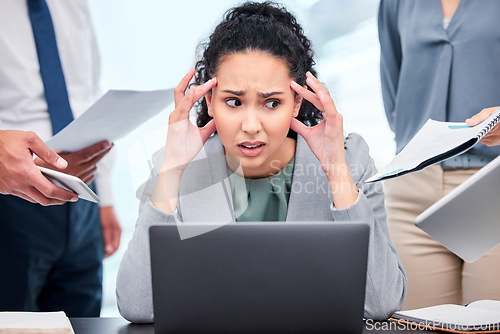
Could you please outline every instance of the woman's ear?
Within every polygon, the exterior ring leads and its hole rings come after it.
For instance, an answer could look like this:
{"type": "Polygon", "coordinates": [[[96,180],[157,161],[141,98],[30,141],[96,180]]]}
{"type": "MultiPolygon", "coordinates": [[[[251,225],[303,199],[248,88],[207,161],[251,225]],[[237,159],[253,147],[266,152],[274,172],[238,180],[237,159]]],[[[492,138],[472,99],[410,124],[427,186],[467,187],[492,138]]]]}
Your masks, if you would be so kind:
{"type": "Polygon", "coordinates": [[[297,94],[296,93],[294,104],[293,117],[297,117],[299,113],[301,106],[303,98],[297,94]]]}
{"type": "Polygon", "coordinates": [[[209,92],[205,95],[205,99],[207,104],[207,111],[209,116],[213,118],[212,100],[212,96],[211,92],[209,92]]]}

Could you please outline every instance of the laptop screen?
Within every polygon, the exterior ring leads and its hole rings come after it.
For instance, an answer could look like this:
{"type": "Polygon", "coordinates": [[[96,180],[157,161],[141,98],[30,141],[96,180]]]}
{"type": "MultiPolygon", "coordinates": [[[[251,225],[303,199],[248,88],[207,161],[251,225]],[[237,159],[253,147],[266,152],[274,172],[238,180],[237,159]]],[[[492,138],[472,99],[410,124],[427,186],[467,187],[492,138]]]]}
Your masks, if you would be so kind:
{"type": "MultiPolygon", "coordinates": [[[[367,223],[311,222],[304,223],[261,222],[257,223],[232,223],[192,238],[181,240],[176,224],[150,227],[150,235],[155,333],[188,332],[324,332],[353,333],[362,331],[368,247],[369,227],[367,223]]],[[[183,223],[183,228],[204,228],[207,224],[183,223]]]]}

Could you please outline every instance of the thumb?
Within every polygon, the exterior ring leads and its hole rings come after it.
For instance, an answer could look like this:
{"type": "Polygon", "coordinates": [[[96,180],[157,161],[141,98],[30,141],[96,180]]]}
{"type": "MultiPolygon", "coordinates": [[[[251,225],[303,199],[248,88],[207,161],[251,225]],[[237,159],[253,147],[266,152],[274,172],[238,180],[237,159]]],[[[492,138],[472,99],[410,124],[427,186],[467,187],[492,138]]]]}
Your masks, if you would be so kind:
{"type": "Polygon", "coordinates": [[[205,126],[199,129],[199,132],[203,143],[205,143],[208,139],[216,130],[216,125],[214,120],[212,118],[205,126]]]}
{"type": "Polygon", "coordinates": [[[485,120],[494,112],[499,108],[497,107],[492,107],[490,108],[486,108],[481,111],[465,121],[467,125],[472,126],[474,126],[480,123],[485,120]]]}
{"type": "Polygon", "coordinates": [[[54,167],[59,169],[63,169],[68,166],[68,162],[57,154],[57,153],[50,148],[49,148],[37,135],[30,144],[30,150],[40,158],[50,165],[54,167]]]}
{"type": "Polygon", "coordinates": [[[465,123],[470,126],[472,127],[475,126],[480,123],[483,119],[480,115],[481,114],[476,114],[470,118],[466,119],[465,123]]]}
{"type": "Polygon", "coordinates": [[[292,118],[290,126],[291,129],[302,136],[303,138],[307,140],[307,136],[309,132],[310,128],[304,124],[300,121],[295,118],[292,118]]]}

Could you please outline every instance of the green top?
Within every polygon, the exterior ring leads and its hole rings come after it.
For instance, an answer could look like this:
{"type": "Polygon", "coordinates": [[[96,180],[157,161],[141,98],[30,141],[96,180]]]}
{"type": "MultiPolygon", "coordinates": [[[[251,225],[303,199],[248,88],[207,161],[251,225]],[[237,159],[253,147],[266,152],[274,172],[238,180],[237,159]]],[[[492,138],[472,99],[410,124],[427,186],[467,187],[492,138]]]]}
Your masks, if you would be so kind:
{"type": "Polygon", "coordinates": [[[230,182],[236,220],[237,222],[250,221],[285,221],[287,215],[288,203],[290,195],[295,155],[286,166],[278,173],[267,178],[253,179],[244,178],[228,169],[229,178],[230,182]]]}

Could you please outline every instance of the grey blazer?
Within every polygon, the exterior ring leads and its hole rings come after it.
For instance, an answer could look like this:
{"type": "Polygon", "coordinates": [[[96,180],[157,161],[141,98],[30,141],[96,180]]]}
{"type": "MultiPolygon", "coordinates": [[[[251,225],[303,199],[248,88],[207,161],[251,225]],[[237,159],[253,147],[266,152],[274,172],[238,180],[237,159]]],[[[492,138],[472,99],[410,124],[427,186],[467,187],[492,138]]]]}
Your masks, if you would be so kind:
{"type": "MultiPolygon", "coordinates": [[[[294,171],[286,221],[368,221],[371,226],[368,261],[365,307],[365,317],[373,319],[386,319],[403,305],[407,285],[405,273],[389,237],[384,206],[384,194],[380,183],[364,183],[366,179],[377,172],[369,153],[367,143],[358,134],[350,134],[345,140],[345,155],[353,178],[359,190],[358,200],[351,206],[337,211],[333,206],[329,183],[318,161],[303,138],[298,135],[294,171]]],[[[157,172],[163,158],[163,150],[156,153],[153,159],[156,169],[143,195],[135,231],[122,260],[118,274],[116,292],[119,311],[124,318],[132,322],[141,323],[153,322],[153,311],[148,230],[150,226],[175,221],[193,222],[204,221],[235,221],[230,187],[223,148],[219,138],[216,134],[205,143],[204,148],[185,170],[180,185],[177,212],[173,214],[167,214],[156,209],[149,199],[156,182],[157,172]]]]}

